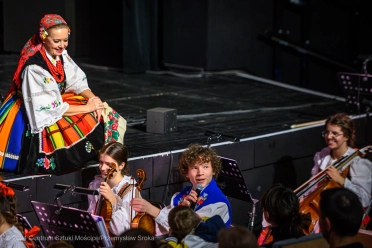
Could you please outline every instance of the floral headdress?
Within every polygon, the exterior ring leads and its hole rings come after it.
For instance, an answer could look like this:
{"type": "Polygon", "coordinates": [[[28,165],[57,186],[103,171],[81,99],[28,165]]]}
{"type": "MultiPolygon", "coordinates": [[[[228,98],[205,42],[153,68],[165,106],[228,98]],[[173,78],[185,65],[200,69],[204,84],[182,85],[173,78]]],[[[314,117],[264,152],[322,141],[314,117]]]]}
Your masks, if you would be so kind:
{"type": "MultiPolygon", "coordinates": [[[[22,69],[25,63],[28,59],[30,57],[40,50],[42,45],[42,41],[46,38],[48,34],[47,29],[53,26],[60,24],[67,24],[65,20],[59,15],[55,14],[46,14],[40,21],[39,28],[38,32],[31,37],[26,43],[21,51],[20,55],[20,59],[16,70],[13,76],[13,83],[12,88],[20,89],[20,77],[22,69]]],[[[70,38],[70,28],[68,31],[68,35],[70,38]]]]}
{"type": "MultiPolygon", "coordinates": [[[[45,40],[48,34],[48,33],[46,30],[51,27],[60,24],[65,24],[67,25],[66,21],[60,16],[55,14],[48,14],[44,16],[40,21],[39,36],[41,40],[45,40]]],[[[70,36],[70,28],[68,31],[68,36],[70,36]]]]}

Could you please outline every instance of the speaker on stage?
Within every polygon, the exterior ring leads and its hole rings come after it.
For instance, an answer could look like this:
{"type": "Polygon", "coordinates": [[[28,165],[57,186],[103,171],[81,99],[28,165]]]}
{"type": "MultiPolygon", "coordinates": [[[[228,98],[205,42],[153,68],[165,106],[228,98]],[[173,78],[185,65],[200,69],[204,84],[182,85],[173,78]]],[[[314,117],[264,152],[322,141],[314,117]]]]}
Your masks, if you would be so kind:
{"type": "Polygon", "coordinates": [[[157,107],[159,108],[148,109],[147,112],[146,128],[147,132],[154,133],[162,134],[166,134],[177,131],[177,110],[175,109],[163,108],[157,107]]]}

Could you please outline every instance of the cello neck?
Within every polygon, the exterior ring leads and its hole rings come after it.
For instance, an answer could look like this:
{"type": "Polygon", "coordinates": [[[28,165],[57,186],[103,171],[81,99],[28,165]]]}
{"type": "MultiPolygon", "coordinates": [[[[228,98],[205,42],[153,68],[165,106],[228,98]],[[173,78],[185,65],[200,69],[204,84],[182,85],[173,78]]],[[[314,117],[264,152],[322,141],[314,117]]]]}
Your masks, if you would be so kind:
{"type": "Polygon", "coordinates": [[[297,196],[299,198],[304,195],[314,186],[329,176],[326,173],[327,168],[331,167],[329,166],[333,166],[338,170],[344,170],[346,166],[348,166],[353,159],[361,153],[360,150],[355,151],[355,152],[348,156],[343,156],[335,162],[332,164],[328,166],[313,177],[311,178],[295,190],[294,191],[294,192],[297,196]]]}

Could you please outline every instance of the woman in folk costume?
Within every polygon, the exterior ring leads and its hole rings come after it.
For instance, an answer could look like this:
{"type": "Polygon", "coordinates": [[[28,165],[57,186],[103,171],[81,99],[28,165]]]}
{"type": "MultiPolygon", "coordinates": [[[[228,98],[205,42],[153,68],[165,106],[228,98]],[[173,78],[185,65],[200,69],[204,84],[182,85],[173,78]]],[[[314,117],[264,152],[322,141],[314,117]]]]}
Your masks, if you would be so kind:
{"type": "Polygon", "coordinates": [[[21,52],[19,62],[13,77],[13,83],[0,108],[0,169],[18,174],[30,174],[41,173],[60,174],[81,167],[90,160],[97,158],[97,151],[106,141],[118,141],[122,142],[125,129],[125,120],[123,130],[119,136],[118,127],[119,115],[93,94],[89,87],[85,73],[77,66],[68,54],[66,49],[70,35],[70,28],[61,16],[54,14],[47,14],[40,21],[40,26],[38,31],[25,45],[21,52]],[[101,118],[104,111],[109,122],[103,122],[101,118]]]}

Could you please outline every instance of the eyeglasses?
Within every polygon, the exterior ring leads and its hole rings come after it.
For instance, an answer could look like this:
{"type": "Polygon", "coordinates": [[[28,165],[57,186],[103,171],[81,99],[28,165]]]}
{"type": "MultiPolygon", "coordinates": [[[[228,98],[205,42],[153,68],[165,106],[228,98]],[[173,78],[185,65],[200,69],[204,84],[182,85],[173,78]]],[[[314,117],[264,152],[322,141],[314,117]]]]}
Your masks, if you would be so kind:
{"type": "Polygon", "coordinates": [[[342,133],[333,132],[327,131],[323,131],[322,133],[322,137],[326,138],[324,137],[329,136],[334,137],[336,138],[344,134],[342,133]]]}

